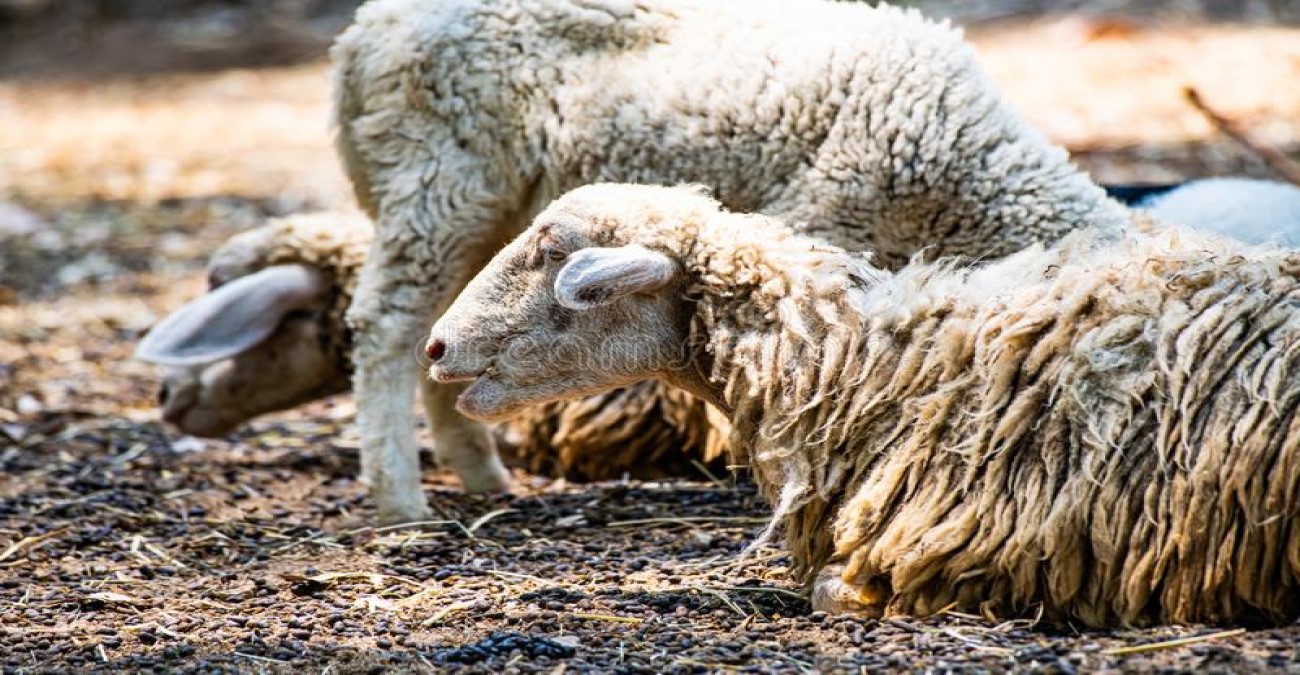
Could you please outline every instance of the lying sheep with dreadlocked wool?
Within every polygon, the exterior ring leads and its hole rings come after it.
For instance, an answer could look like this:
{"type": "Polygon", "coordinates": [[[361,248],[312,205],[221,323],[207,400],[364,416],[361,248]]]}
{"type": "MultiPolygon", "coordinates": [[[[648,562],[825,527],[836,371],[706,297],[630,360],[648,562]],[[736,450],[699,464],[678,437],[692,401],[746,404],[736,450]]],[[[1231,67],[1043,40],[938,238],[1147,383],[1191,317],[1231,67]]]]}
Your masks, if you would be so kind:
{"type": "MultiPolygon", "coordinates": [[[[289,408],[350,389],[352,336],[343,318],[373,234],[367,218],[351,212],[295,214],[234,236],[213,254],[208,265],[209,292],[180,308],[154,327],[137,348],[136,358],[167,365],[159,395],[163,418],[188,434],[220,438],[257,415],[289,408]]],[[[492,429],[506,461],[534,473],[576,480],[651,479],[678,476],[700,477],[723,468],[725,425],[703,402],[654,382],[642,382],[630,387],[581,400],[536,407],[492,429]]]]}
{"type": "Polygon", "coordinates": [[[1099,626],[1180,622],[1291,621],[1300,613],[1300,421],[1300,252],[1241,244],[1176,226],[1079,231],[1050,248],[1036,246],[984,265],[915,261],[895,272],[801,234],[774,218],[729,212],[696,189],[607,184],[576,189],[555,202],[482,270],[433,328],[426,349],[437,356],[430,375],[442,382],[468,382],[457,409],[481,420],[501,419],[528,405],[591,394],[652,376],[710,401],[729,415],[736,463],[751,464],[818,610],[926,614],[950,607],[1012,615],[1041,605],[1047,617],[1099,626]]]}

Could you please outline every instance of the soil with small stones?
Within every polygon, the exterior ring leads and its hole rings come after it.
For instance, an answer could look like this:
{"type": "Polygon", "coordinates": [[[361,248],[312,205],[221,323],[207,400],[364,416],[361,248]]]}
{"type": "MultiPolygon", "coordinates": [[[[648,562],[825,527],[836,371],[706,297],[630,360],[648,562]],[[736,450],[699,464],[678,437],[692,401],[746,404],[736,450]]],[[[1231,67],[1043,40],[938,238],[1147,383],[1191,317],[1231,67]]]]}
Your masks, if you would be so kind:
{"type": "MultiPolygon", "coordinates": [[[[178,42],[187,53],[138,65],[135,54],[99,54],[142,25],[131,11],[97,40],[49,48],[30,33],[6,54],[19,78],[0,85],[0,263],[0,672],[347,672],[464,670],[474,672],[794,672],[1138,670],[1232,672],[1300,670],[1300,626],[1257,630],[1200,626],[1082,632],[1021,617],[944,616],[879,621],[812,613],[788,575],[789,558],[777,547],[742,554],[764,523],[767,510],[746,481],[572,484],[519,474],[513,496],[464,496],[447,473],[426,466],[425,487],[437,517],[416,527],[377,528],[358,475],[352,399],[340,397],[260,420],[222,441],[182,437],[157,422],[154,369],[129,359],[134,340],[166,311],[202,291],[202,260],[222,239],[273,214],[346,205],[350,195],[331,154],[326,127],[326,67],[317,57],[293,66],[339,18],[323,9],[353,2],[275,3],[306,18],[256,33],[251,54],[225,42],[196,67],[206,43],[178,42]],[[278,30],[301,36],[272,68],[229,69],[272,58],[260,49],[278,30]]],[[[1268,167],[1220,137],[1180,101],[1181,85],[1192,84],[1263,141],[1294,155],[1300,146],[1300,32],[1276,25],[1164,24],[1147,10],[1131,17],[1086,12],[975,28],[971,35],[993,77],[1030,119],[1104,182],[1166,181],[1225,172],[1269,177],[1268,167]]],[[[169,35],[226,36],[252,10],[216,10],[194,0],[203,12],[147,27],[169,35]]],[[[1002,18],[1034,8],[1089,9],[1087,2],[992,0],[962,5],[973,18],[1002,18]]],[[[1185,13],[1225,3],[1166,1],[1185,13]]],[[[1251,9],[1290,5],[1255,1],[1251,9]]]]}
{"type": "Polygon", "coordinates": [[[298,672],[305,669],[350,672],[378,667],[428,671],[454,667],[484,672],[575,670],[673,671],[872,671],[897,668],[1034,669],[1061,672],[1099,668],[1300,668],[1294,628],[1253,632],[1175,650],[1125,656],[1106,651],[1216,630],[1196,627],[1085,634],[1035,624],[1029,619],[995,621],[966,616],[878,621],[813,614],[786,577],[786,554],[771,548],[740,558],[766,513],[750,486],[696,483],[549,485],[523,477],[520,495],[494,497],[464,496],[438,478],[427,486],[439,518],[420,527],[389,529],[367,527],[372,512],[355,480],[356,453],[337,424],[303,421],[277,423],[220,448],[188,449],[156,426],[54,413],[25,428],[25,436],[0,455],[0,470],[10,477],[0,508],[0,604],[0,666],[8,672],[142,670],[298,672]]]}

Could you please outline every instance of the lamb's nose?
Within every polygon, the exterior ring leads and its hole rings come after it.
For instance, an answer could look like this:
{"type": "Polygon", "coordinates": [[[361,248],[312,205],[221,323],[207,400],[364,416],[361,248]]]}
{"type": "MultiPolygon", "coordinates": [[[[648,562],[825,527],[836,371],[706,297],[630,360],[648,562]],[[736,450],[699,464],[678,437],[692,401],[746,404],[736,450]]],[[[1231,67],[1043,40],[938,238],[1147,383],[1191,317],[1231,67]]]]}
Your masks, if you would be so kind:
{"type": "Polygon", "coordinates": [[[446,344],[442,340],[432,339],[426,344],[425,351],[426,356],[433,362],[437,362],[446,354],[446,344]]]}

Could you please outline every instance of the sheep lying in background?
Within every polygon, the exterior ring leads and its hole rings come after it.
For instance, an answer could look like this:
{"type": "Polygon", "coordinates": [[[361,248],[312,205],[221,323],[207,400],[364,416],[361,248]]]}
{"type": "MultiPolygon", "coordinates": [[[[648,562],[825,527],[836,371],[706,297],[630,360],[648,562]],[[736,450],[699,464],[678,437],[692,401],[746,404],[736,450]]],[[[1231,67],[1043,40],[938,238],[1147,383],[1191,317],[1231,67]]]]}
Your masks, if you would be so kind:
{"type": "Polygon", "coordinates": [[[598,184],[575,190],[553,204],[484,268],[431,330],[432,376],[443,382],[472,381],[458,399],[461,412],[492,420],[538,402],[562,400],[653,376],[709,400],[730,415],[736,461],[752,465],[819,610],[929,614],[947,607],[1015,614],[1040,603],[1047,616],[1100,626],[1162,622],[1292,621],[1300,612],[1300,321],[1300,253],[1265,247],[1251,248],[1175,226],[1143,232],[1084,231],[983,266],[914,262],[894,273],[801,234],[769,217],[729,213],[694,189],[598,184]]]}
{"type": "Polygon", "coordinates": [[[292,407],[350,389],[350,335],[344,327],[344,314],[350,304],[357,276],[373,233],[369,221],[357,213],[295,214],[232,237],[212,255],[208,267],[209,293],[179,309],[154,326],[137,347],[135,358],[168,366],[159,397],[164,419],[188,433],[211,437],[222,436],[256,415],[292,407]]]}
{"type": "MultiPolygon", "coordinates": [[[[352,335],[342,320],[373,233],[369,222],[358,214],[326,213],[288,216],[231,238],[213,254],[209,266],[210,292],[173,313],[151,331],[137,348],[137,358],[168,365],[159,397],[163,418],[189,434],[218,438],[258,415],[286,409],[350,389],[352,335]]],[[[496,437],[508,461],[534,473],[583,480],[701,476],[700,466],[721,469],[726,425],[714,419],[704,403],[654,382],[646,382],[578,401],[535,408],[497,427],[496,437]]]]}
{"type": "Polygon", "coordinates": [[[356,334],[355,360],[363,468],[383,521],[420,520],[429,513],[420,487],[411,394],[421,384],[438,454],[471,491],[504,489],[508,481],[483,428],[456,415],[453,402],[460,388],[423,383],[409,356],[428,326],[499,247],[523,229],[542,206],[569,188],[599,180],[708,184],[728,206],[806,222],[806,232],[847,248],[875,250],[884,264],[899,265],[921,249],[944,255],[1000,256],[1084,225],[1118,228],[1127,212],[1069,164],[1065,152],[1023,124],[984,75],[958,31],[897,8],[825,1],[587,0],[372,0],[333,47],[337,147],[362,204],[376,222],[376,237],[347,317],[356,334]]]}
{"type": "Polygon", "coordinates": [[[1192,226],[1254,243],[1270,242],[1290,246],[1300,246],[1300,188],[1290,184],[1265,180],[1235,177],[1196,179],[1183,184],[1156,188],[1108,188],[1108,193],[1121,198],[1132,195],[1132,207],[1147,209],[1164,220],[1192,226]]]}

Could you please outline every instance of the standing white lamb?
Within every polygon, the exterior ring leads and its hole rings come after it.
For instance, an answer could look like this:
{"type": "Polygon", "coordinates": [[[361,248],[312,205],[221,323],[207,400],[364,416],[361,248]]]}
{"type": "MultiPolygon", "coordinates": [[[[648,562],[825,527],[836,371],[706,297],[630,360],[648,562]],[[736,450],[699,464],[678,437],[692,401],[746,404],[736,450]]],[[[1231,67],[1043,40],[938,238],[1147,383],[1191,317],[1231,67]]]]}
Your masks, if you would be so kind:
{"type": "Polygon", "coordinates": [[[508,481],[484,428],[457,416],[452,404],[461,387],[423,383],[410,355],[425,329],[499,246],[523,229],[540,207],[569,188],[597,180],[707,184],[730,207],[783,216],[841,247],[875,250],[884,264],[897,265],[924,248],[938,255],[1001,256],[1035,241],[1051,241],[1079,225],[1118,228],[1127,213],[1069,164],[1065,153],[1028,128],[987,80],[957,30],[900,9],[819,0],[734,2],[695,0],[372,0],[334,47],[337,147],[361,202],[376,222],[376,234],[351,310],[363,467],[384,522],[425,518],[411,412],[412,392],[420,383],[438,456],[459,474],[468,490],[502,490],[508,481]]]}
{"type": "Polygon", "coordinates": [[[598,184],[577,189],[557,201],[485,267],[432,329],[429,346],[442,355],[430,372],[439,382],[472,381],[457,403],[465,414],[491,420],[520,408],[655,377],[709,400],[729,414],[737,462],[751,464],[819,610],[928,614],[948,608],[1013,615],[1041,605],[1047,617],[1098,626],[1182,622],[1292,621],[1300,614],[1300,300],[1300,253],[1272,247],[1249,247],[1180,227],[1152,228],[1153,233],[1084,230],[1047,249],[1037,246],[986,266],[915,262],[893,273],[762,216],[727,213],[695,189],[598,184]]]}

